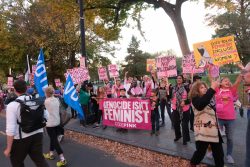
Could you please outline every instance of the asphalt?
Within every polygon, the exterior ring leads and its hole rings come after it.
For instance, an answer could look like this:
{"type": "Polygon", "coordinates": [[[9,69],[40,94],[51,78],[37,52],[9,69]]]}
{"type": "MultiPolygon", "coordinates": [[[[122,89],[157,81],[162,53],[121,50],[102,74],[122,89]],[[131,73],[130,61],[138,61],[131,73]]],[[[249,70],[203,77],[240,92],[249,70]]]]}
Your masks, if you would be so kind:
{"type": "MultiPolygon", "coordinates": [[[[66,166],[73,167],[101,167],[99,166],[106,167],[129,167],[129,165],[122,163],[117,160],[112,156],[104,152],[86,145],[82,145],[68,139],[65,139],[61,145],[64,152],[65,158],[67,159],[68,165],[66,166]]],[[[0,167],[11,167],[10,160],[3,155],[3,150],[5,149],[6,143],[6,138],[4,134],[5,124],[5,119],[2,117],[0,117],[0,167]]],[[[25,166],[28,167],[35,167],[34,163],[33,163],[29,157],[28,155],[25,161],[25,166]]],[[[44,142],[44,151],[48,151],[49,147],[49,140],[47,135],[45,135],[44,142]]],[[[54,167],[56,166],[56,162],[58,161],[58,157],[54,160],[48,160],[49,166],[54,167]]]]}
{"type": "MultiPolygon", "coordinates": [[[[160,136],[151,136],[150,131],[140,130],[129,130],[128,133],[117,133],[116,128],[110,127],[104,130],[101,128],[94,128],[91,126],[84,127],[80,126],[79,121],[74,119],[70,121],[66,127],[68,129],[74,131],[103,138],[108,139],[122,143],[139,147],[169,155],[181,157],[185,159],[191,159],[192,156],[195,150],[195,146],[194,135],[190,130],[191,141],[185,147],[182,143],[182,139],[177,142],[174,142],[174,132],[171,128],[170,122],[167,113],[166,115],[166,126],[161,128],[160,129],[160,136]]],[[[245,153],[245,146],[246,148],[245,140],[247,124],[246,111],[244,116],[242,119],[237,112],[238,117],[235,122],[234,144],[233,153],[233,157],[235,161],[235,165],[225,164],[228,167],[235,166],[240,167],[244,167],[245,153]]],[[[214,165],[214,161],[205,157],[202,162],[209,165],[214,165]]],[[[224,150],[224,153],[226,153],[226,137],[223,137],[224,142],[223,146],[224,150]]]]}

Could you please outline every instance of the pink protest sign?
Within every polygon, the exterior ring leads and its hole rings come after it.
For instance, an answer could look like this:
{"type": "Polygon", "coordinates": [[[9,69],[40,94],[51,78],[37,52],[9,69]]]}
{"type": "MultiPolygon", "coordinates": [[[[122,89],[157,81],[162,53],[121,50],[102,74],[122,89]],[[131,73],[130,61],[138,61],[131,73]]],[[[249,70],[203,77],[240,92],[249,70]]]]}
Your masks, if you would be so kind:
{"type": "Polygon", "coordinates": [[[55,83],[56,87],[60,87],[61,85],[60,79],[55,79],[55,83]]]}
{"type": "Polygon", "coordinates": [[[214,78],[215,78],[219,77],[220,73],[220,70],[218,66],[212,65],[210,68],[209,72],[211,77],[214,78]]]}
{"type": "Polygon", "coordinates": [[[82,68],[86,67],[85,64],[85,57],[81,57],[80,60],[80,67],[82,68]]]}
{"type": "Polygon", "coordinates": [[[110,64],[112,65],[108,65],[108,69],[110,77],[112,78],[119,77],[118,65],[114,64],[110,64]]]}
{"type": "Polygon", "coordinates": [[[108,77],[107,72],[105,67],[100,67],[99,66],[98,71],[99,80],[108,80],[108,77]]]}
{"type": "Polygon", "coordinates": [[[80,84],[85,81],[90,79],[89,73],[87,68],[83,67],[85,68],[77,68],[71,69],[67,69],[67,72],[64,74],[66,79],[68,75],[71,75],[72,81],[73,79],[74,84],[80,84]]]}
{"type": "Polygon", "coordinates": [[[177,70],[176,61],[176,57],[174,56],[163,56],[165,57],[160,57],[156,58],[157,75],[159,79],[165,77],[170,77],[177,76],[177,70]]]}
{"type": "Polygon", "coordinates": [[[135,129],[139,129],[150,130],[152,129],[151,124],[151,107],[150,102],[149,100],[131,99],[124,99],[115,98],[111,99],[105,99],[101,102],[100,109],[102,110],[103,120],[103,124],[109,126],[118,127],[116,128],[135,129]]]}
{"type": "Polygon", "coordinates": [[[191,73],[195,74],[193,73],[202,73],[204,72],[204,68],[197,68],[195,62],[194,54],[192,52],[191,54],[185,55],[183,57],[182,61],[182,65],[183,73],[187,73],[185,74],[190,73],[191,75],[191,73]]]}
{"type": "Polygon", "coordinates": [[[14,80],[13,77],[8,77],[8,81],[7,85],[10,87],[14,86],[13,85],[14,80]]]}

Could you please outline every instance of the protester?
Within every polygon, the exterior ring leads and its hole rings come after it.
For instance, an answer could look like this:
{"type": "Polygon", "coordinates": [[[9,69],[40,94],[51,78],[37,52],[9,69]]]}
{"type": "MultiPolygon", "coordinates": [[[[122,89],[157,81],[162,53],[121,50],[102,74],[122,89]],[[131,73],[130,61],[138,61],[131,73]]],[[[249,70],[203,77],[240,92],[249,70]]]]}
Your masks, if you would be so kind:
{"type": "MultiPolygon", "coordinates": [[[[120,91],[120,95],[119,98],[127,99],[125,98],[127,98],[126,93],[126,89],[124,88],[122,88],[118,91],[120,91]]],[[[121,132],[124,133],[128,132],[128,130],[123,128],[119,128],[118,127],[117,132],[121,132]]]]}
{"type": "Polygon", "coordinates": [[[133,78],[131,77],[127,77],[128,72],[125,72],[124,81],[124,87],[126,90],[126,95],[129,99],[129,95],[128,92],[130,88],[133,81],[133,78]]]}
{"type": "Polygon", "coordinates": [[[96,122],[93,127],[93,128],[97,128],[99,127],[101,122],[102,112],[99,108],[100,108],[100,104],[103,99],[106,98],[107,98],[105,91],[103,87],[98,87],[97,91],[97,95],[96,97],[92,97],[94,101],[95,100],[97,103],[97,110],[95,112],[96,122]]]}
{"type": "Polygon", "coordinates": [[[128,91],[128,95],[131,97],[141,97],[143,93],[143,91],[141,87],[140,88],[140,84],[137,83],[137,80],[134,80],[131,85],[131,86],[128,91]]]}
{"type": "Polygon", "coordinates": [[[63,151],[60,145],[57,137],[58,131],[60,127],[60,117],[59,112],[60,104],[58,99],[54,97],[54,88],[51,86],[50,86],[45,89],[45,93],[46,97],[45,104],[46,109],[49,113],[49,116],[46,125],[46,129],[50,139],[50,149],[49,153],[44,154],[44,157],[47,159],[51,160],[55,159],[54,152],[55,149],[58,155],[59,155],[60,161],[57,162],[57,167],[65,166],[67,163],[64,156],[63,151]]]}
{"type": "Polygon", "coordinates": [[[3,103],[4,99],[3,101],[4,96],[3,98],[4,94],[2,90],[0,90],[0,113],[4,108],[4,101],[3,103]]]}
{"type": "MultiPolygon", "coordinates": [[[[162,127],[165,126],[165,109],[167,105],[167,89],[169,89],[165,87],[167,87],[166,80],[163,78],[162,78],[159,84],[158,90],[160,103],[161,117],[162,122],[161,125],[162,127]]],[[[171,120],[171,111],[170,113],[168,112],[170,120],[171,120]]]]}
{"type": "Polygon", "coordinates": [[[242,75],[239,75],[236,80],[234,84],[232,85],[230,81],[227,77],[221,79],[220,86],[220,88],[217,88],[215,97],[216,99],[216,110],[218,118],[220,128],[222,129],[224,125],[226,134],[227,142],[227,154],[226,159],[228,163],[233,164],[234,160],[232,156],[233,148],[233,143],[234,125],[236,117],[236,112],[234,106],[234,98],[237,94],[237,91],[239,86],[242,79],[242,75]]]}
{"type": "Polygon", "coordinates": [[[115,81],[115,85],[113,85],[112,90],[112,94],[113,98],[119,98],[120,94],[120,90],[124,88],[124,87],[121,83],[121,82],[120,78],[116,78],[115,81]]]}
{"type": "Polygon", "coordinates": [[[79,101],[81,105],[85,119],[86,120],[80,120],[80,124],[84,126],[86,125],[86,122],[87,116],[89,113],[88,107],[89,107],[88,105],[90,97],[90,93],[89,95],[87,88],[87,84],[85,83],[83,83],[80,89],[79,97],[79,101]]]}
{"type": "Polygon", "coordinates": [[[172,101],[171,102],[173,111],[172,116],[175,132],[175,137],[174,141],[176,142],[177,141],[182,137],[181,133],[180,124],[182,125],[183,141],[183,145],[187,145],[187,142],[190,141],[189,129],[188,125],[190,117],[190,113],[189,112],[190,106],[188,98],[188,92],[185,87],[183,83],[184,81],[184,79],[182,75],[178,75],[177,77],[176,86],[173,87],[170,91],[170,96],[172,97],[172,101]]]}
{"type": "Polygon", "coordinates": [[[215,108],[215,102],[213,98],[216,92],[215,90],[219,87],[219,81],[212,81],[211,88],[208,89],[207,85],[203,82],[197,81],[192,87],[190,94],[190,98],[192,102],[194,114],[195,115],[194,122],[195,120],[194,126],[196,150],[193,155],[191,159],[191,166],[196,166],[201,162],[205,155],[207,149],[209,145],[211,146],[214,159],[216,167],[224,167],[224,156],[222,144],[222,138],[219,131],[215,108]]]}
{"type": "MultiPolygon", "coordinates": [[[[194,124],[193,126],[194,122],[194,114],[191,106],[190,108],[190,130],[193,131],[194,131],[194,124]]],[[[202,77],[201,77],[198,75],[194,75],[193,77],[193,81],[192,85],[199,81],[201,81],[202,77]]],[[[191,85],[190,87],[192,87],[191,85]]]]}
{"type": "Polygon", "coordinates": [[[157,84],[156,82],[157,78],[156,77],[156,73],[155,71],[151,71],[152,78],[150,78],[150,77],[146,75],[145,77],[144,75],[144,85],[143,89],[144,95],[145,97],[150,98],[151,94],[151,92],[152,90],[157,88],[157,84]]]}
{"type": "Polygon", "coordinates": [[[160,133],[159,130],[159,109],[158,111],[159,105],[158,93],[157,89],[153,89],[151,92],[150,100],[151,104],[151,118],[152,128],[151,135],[155,134],[157,137],[160,133]]]}
{"type": "MultiPolygon", "coordinates": [[[[20,130],[20,126],[17,122],[21,122],[20,110],[21,108],[20,106],[21,104],[15,101],[12,102],[11,102],[7,105],[6,114],[6,125],[7,143],[7,147],[4,152],[5,156],[8,157],[10,156],[11,163],[13,167],[17,167],[24,166],[24,160],[28,154],[31,158],[31,160],[35,163],[37,167],[48,167],[48,165],[43,156],[43,128],[40,128],[29,133],[24,133],[24,132],[20,130]]],[[[17,80],[14,84],[14,90],[18,100],[24,101],[25,100],[30,100],[30,97],[25,95],[26,89],[27,91],[26,82],[22,80],[17,80]]],[[[45,119],[46,118],[48,117],[48,113],[45,110],[44,115],[45,119]]]]}
{"type": "Polygon", "coordinates": [[[112,85],[107,78],[105,81],[104,79],[104,89],[106,93],[107,97],[108,98],[112,98],[112,85]]]}
{"type": "MultiPolygon", "coordinates": [[[[248,114],[246,115],[248,115],[247,119],[248,117],[248,122],[246,136],[246,160],[245,165],[246,167],[250,167],[250,119],[249,115],[250,116],[249,112],[250,112],[249,108],[248,110],[248,114]]],[[[243,70],[242,68],[243,79],[245,83],[245,84],[249,85],[250,83],[250,61],[243,70]]],[[[248,96],[250,96],[249,93],[248,96]]],[[[249,105],[250,103],[250,102],[249,100],[249,105]]],[[[248,98],[250,99],[250,97],[248,98]]]]}

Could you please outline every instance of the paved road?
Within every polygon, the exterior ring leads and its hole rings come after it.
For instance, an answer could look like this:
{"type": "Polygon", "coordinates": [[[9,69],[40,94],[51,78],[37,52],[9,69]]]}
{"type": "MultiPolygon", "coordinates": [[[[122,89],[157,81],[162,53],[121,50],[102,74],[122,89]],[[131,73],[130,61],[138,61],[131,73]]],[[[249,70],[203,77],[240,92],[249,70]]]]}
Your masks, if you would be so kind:
{"type": "MultiPolygon", "coordinates": [[[[73,167],[101,167],[99,166],[106,167],[128,167],[129,165],[124,164],[116,160],[114,157],[107,154],[102,151],[83,145],[81,145],[70,140],[64,140],[62,144],[63,151],[64,149],[65,156],[68,162],[68,166],[73,167]]],[[[3,151],[5,147],[6,142],[6,138],[1,132],[0,135],[0,166],[3,167],[11,167],[9,160],[9,159],[5,158],[3,154],[3,151]]],[[[25,161],[25,163],[26,167],[35,167],[35,166],[28,156],[25,161]]],[[[45,136],[44,145],[44,150],[48,151],[49,145],[47,136],[45,136]]],[[[0,118],[0,132],[4,131],[3,126],[3,119],[0,118]]],[[[52,161],[48,161],[50,166],[52,167],[56,166],[56,161],[58,160],[54,160],[52,161]]]]}

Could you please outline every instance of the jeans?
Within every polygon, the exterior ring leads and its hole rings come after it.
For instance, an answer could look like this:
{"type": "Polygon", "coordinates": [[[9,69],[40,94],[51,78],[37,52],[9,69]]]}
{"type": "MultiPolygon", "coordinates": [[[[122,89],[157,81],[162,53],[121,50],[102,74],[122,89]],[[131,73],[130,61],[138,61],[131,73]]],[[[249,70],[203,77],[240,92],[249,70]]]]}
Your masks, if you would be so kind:
{"type": "Polygon", "coordinates": [[[233,140],[234,128],[234,124],[235,120],[228,120],[218,119],[220,128],[224,127],[223,126],[225,127],[225,131],[227,140],[227,154],[225,155],[232,155],[233,147],[233,140]]]}
{"type": "Polygon", "coordinates": [[[246,138],[246,160],[245,165],[246,167],[250,167],[250,107],[247,112],[248,123],[247,127],[246,138]]]}

